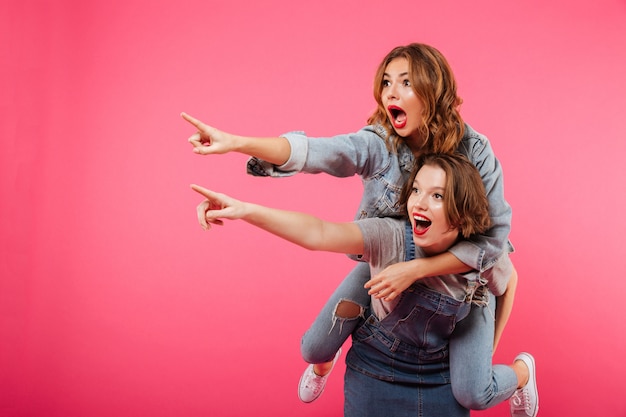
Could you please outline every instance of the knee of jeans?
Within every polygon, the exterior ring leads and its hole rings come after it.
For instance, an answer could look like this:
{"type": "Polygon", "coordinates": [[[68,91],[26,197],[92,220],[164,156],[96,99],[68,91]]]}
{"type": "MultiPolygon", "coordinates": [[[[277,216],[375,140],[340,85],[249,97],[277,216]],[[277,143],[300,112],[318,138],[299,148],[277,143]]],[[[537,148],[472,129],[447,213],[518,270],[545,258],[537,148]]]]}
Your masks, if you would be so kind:
{"type": "Polygon", "coordinates": [[[356,327],[359,319],[363,318],[366,307],[349,300],[341,299],[335,307],[330,325],[327,330],[321,331],[321,328],[314,326],[316,330],[310,329],[303,337],[301,343],[301,354],[303,359],[309,363],[322,363],[327,362],[333,359],[336,353],[356,327]]]}
{"type": "Polygon", "coordinates": [[[338,303],[335,309],[334,314],[334,320],[351,320],[361,318],[363,317],[365,308],[362,306],[354,302],[349,300],[341,299],[338,303]]]}
{"type": "Polygon", "coordinates": [[[332,358],[334,347],[332,347],[323,340],[313,337],[309,334],[305,334],[302,339],[301,344],[301,355],[305,362],[310,363],[324,363],[329,361],[328,357],[332,358]]]}
{"type": "Polygon", "coordinates": [[[455,399],[464,407],[471,410],[484,410],[490,407],[489,401],[494,396],[490,389],[483,389],[478,386],[478,384],[473,384],[465,382],[462,384],[456,384],[452,380],[452,389],[455,399]]]}

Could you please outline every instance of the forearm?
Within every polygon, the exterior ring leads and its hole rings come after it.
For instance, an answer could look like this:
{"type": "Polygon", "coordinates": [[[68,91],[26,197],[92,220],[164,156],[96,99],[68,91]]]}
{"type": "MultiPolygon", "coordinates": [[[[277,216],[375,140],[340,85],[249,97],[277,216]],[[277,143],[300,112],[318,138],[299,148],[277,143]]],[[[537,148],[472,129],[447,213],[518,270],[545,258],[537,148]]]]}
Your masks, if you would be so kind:
{"type": "Polygon", "coordinates": [[[402,262],[387,266],[384,270],[372,277],[372,279],[365,284],[365,288],[369,288],[369,294],[375,295],[378,298],[384,298],[387,300],[392,300],[415,282],[423,278],[449,274],[460,274],[473,270],[462,262],[451,253],[446,252],[431,257],[414,259],[410,261],[402,262]]]}
{"type": "Polygon", "coordinates": [[[324,221],[314,216],[305,213],[275,209],[244,202],[242,219],[251,224],[290,242],[310,250],[360,254],[363,249],[363,239],[360,229],[353,223],[335,223],[324,221]]]}
{"type": "Polygon", "coordinates": [[[291,153],[291,148],[287,139],[282,137],[272,137],[262,138],[256,137],[236,136],[232,135],[235,144],[234,149],[237,152],[261,159],[277,166],[283,165],[289,158],[291,153]]]}
{"type": "Polygon", "coordinates": [[[318,218],[302,213],[293,212],[271,208],[251,203],[242,203],[242,214],[241,219],[248,223],[288,241],[308,249],[317,250],[320,245],[320,238],[322,227],[322,223],[318,218]]]}
{"type": "Polygon", "coordinates": [[[416,280],[421,278],[449,274],[460,274],[472,270],[472,268],[465,264],[453,254],[449,252],[446,252],[430,257],[415,259],[406,263],[411,264],[415,272],[414,276],[416,280]]]}
{"type": "Polygon", "coordinates": [[[496,349],[512,311],[518,278],[515,268],[513,271],[509,280],[506,291],[502,296],[497,297],[494,336],[494,353],[496,349]]]}

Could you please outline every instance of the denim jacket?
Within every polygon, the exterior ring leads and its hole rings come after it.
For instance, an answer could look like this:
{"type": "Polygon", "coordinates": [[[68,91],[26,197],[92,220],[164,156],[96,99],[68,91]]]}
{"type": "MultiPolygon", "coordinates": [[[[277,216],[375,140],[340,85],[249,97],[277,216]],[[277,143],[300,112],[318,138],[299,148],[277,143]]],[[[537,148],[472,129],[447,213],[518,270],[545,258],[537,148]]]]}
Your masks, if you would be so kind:
{"type": "MultiPolygon", "coordinates": [[[[348,177],[357,174],[362,178],[364,191],[355,220],[370,217],[398,217],[407,215],[399,212],[397,204],[401,191],[411,172],[414,157],[407,145],[400,146],[397,155],[388,151],[386,144],[386,130],[380,125],[368,125],[357,132],[326,138],[309,138],[302,132],[292,132],[282,135],[290,142],[291,154],[287,162],[279,167],[255,158],[248,160],[247,170],[250,175],[280,177],[293,175],[299,172],[310,173],[325,173],[338,177],[348,177]]],[[[448,250],[464,263],[481,272],[486,271],[496,264],[502,254],[514,251],[508,240],[511,218],[511,208],[504,197],[502,168],[494,154],[487,138],[466,125],[465,134],[457,150],[466,156],[478,168],[487,192],[492,226],[485,234],[473,236],[467,240],[460,241],[448,250]]]]}

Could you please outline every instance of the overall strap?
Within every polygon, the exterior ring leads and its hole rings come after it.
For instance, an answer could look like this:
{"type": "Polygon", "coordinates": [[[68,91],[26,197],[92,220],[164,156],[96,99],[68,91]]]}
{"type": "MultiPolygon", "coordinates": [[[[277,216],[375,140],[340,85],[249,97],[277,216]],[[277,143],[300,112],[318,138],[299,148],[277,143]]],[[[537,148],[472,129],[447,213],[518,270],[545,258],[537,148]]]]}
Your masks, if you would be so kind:
{"type": "Polygon", "coordinates": [[[405,223],[405,261],[409,261],[415,259],[415,244],[413,240],[413,236],[412,227],[410,221],[407,219],[405,223]]]}

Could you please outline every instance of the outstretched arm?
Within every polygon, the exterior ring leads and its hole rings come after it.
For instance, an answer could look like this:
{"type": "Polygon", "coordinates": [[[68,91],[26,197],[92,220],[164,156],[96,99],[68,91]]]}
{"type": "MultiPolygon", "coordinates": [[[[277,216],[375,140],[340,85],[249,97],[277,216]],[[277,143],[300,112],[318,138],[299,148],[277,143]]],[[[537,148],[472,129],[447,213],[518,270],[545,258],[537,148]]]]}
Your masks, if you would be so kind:
{"type": "Polygon", "coordinates": [[[288,140],[282,137],[262,138],[239,136],[224,132],[205,124],[199,120],[183,112],[180,116],[196,128],[197,132],[190,136],[188,140],[193,145],[193,152],[201,155],[218,154],[222,154],[230,152],[236,152],[259,158],[271,163],[279,166],[285,163],[290,156],[291,150],[288,140]]]}
{"type": "Polygon", "coordinates": [[[298,212],[275,209],[255,204],[240,201],[223,194],[212,191],[197,185],[191,185],[192,189],[207,198],[197,207],[198,220],[203,229],[208,230],[211,224],[223,225],[223,219],[240,219],[269,232],[281,238],[308,249],[349,254],[363,254],[363,236],[360,228],[354,222],[344,223],[336,223],[324,221],[314,216],[298,212]]]}

